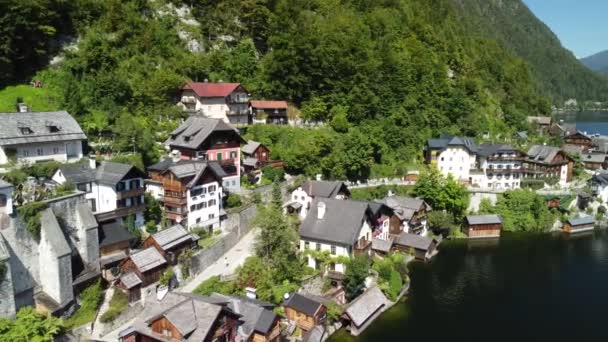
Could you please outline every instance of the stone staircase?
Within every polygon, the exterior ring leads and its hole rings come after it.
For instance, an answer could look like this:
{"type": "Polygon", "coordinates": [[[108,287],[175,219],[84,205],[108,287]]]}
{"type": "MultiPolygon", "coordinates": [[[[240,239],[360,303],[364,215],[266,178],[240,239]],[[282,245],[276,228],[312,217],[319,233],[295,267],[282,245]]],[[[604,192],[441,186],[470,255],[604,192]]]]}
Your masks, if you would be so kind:
{"type": "Polygon", "coordinates": [[[101,316],[108,310],[110,305],[110,301],[114,293],[115,289],[112,285],[105,293],[104,296],[103,302],[101,306],[98,311],[97,316],[94,322],[93,329],[92,334],[91,332],[92,337],[96,338],[100,338],[101,336],[100,332],[104,330],[103,328],[104,324],[100,320],[101,316]]]}

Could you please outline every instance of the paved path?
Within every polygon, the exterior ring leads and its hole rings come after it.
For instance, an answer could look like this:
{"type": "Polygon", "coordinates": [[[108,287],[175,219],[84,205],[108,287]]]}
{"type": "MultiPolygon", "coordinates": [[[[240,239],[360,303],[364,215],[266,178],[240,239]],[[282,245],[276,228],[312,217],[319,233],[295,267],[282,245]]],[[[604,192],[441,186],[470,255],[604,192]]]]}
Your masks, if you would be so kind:
{"type": "Polygon", "coordinates": [[[203,281],[213,276],[222,275],[229,275],[233,273],[237,267],[243,264],[246,258],[253,254],[253,246],[257,230],[253,229],[240,239],[240,241],[231,249],[215,262],[188,282],[185,286],[176,289],[176,291],[191,292],[203,281]]]}
{"type": "Polygon", "coordinates": [[[109,303],[113,295],[115,290],[113,286],[111,286],[106,291],[104,295],[104,299],[102,304],[99,310],[94,326],[93,337],[99,338],[100,336],[99,332],[103,330],[104,325],[105,324],[100,321],[101,316],[109,309],[109,303]]]}

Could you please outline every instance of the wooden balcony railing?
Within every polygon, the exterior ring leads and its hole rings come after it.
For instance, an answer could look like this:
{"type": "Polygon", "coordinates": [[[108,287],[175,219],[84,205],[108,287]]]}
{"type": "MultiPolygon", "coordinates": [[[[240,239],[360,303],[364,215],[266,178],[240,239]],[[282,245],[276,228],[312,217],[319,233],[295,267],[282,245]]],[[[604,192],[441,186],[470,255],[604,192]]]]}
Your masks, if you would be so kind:
{"type": "Polygon", "coordinates": [[[95,215],[97,220],[101,222],[119,218],[125,217],[136,213],[145,209],[145,204],[140,204],[128,207],[118,208],[112,211],[107,212],[99,213],[95,215]]]}
{"type": "Polygon", "coordinates": [[[355,256],[366,254],[371,248],[372,243],[370,241],[362,239],[357,242],[354,247],[353,252],[355,256]]]}
{"type": "Polygon", "coordinates": [[[130,190],[117,192],[117,199],[119,200],[144,195],[145,191],[145,188],[141,187],[139,188],[132,189],[130,190]]]}
{"type": "Polygon", "coordinates": [[[185,197],[174,197],[164,196],[164,202],[165,204],[183,205],[187,204],[187,198],[185,197]]]}

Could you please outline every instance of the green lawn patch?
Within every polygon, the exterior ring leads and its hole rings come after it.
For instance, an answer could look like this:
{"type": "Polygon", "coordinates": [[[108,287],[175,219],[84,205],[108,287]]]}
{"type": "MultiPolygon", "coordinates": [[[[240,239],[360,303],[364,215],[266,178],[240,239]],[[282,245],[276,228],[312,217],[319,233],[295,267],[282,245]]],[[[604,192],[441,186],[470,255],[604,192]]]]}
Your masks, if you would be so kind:
{"type": "Polygon", "coordinates": [[[16,106],[17,98],[21,97],[23,101],[28,105],[31,111],[50,111],[59,110],[59,95],[54,89],[45,87],[41,88],[35,88],[30,85],[19,85],[15,86],[9,86],[1,90],[0,91],[0,112],[16,112],[16,106]]]}
{"type": "Polygon", "coordinates": [[[201,248],[209,248],[219,241],[219,237],[216,235],[212,235],[207,237],[206,237],[199,240],[198,243],[201,248]]]}
{"type": "Polygon", "coordinates": [[[97,282],[84,290],[81,295],[81,305],[74,315],[69,318],[65,321],[65,327],[69,329],[80,326],[93,321],[95,318],[97,310],[102,301],[103,294],[100,282],[97,282]]]}
{"type": "Polygon", "coordinates": [[[128,298],[126,294],[119,289],[115,289],[114,293],[110,301],[108,310],[99,318],[102,323],[106,323],[115,320],[124,310],[128,305],[128,298]]]}

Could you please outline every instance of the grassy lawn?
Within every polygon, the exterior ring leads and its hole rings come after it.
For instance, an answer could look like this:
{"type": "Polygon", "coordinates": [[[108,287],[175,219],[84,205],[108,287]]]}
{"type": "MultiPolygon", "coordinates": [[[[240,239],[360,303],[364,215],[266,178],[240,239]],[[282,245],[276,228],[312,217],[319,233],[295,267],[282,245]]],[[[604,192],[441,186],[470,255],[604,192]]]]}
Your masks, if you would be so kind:
{"type": "Polygon", "coordinates": [[[208,248],[214,245],[214,244],[218,242],[219,238],[217,235],[212,235],[207,237],[206,237],[199,240],[198,243],[201,248],[208,248]]]}
{"type": "Polygon", "coordinates": [[[0,90],[0,112],[15,112],[16,110],[15,106],[18,97],[22,97],[24,102],[29,106],[32,111],[50,111],[59,110],[59,95],[51,88],[35,88],[30,85],[19,85],[15,86],[9,86],[0,90]]]}
{"type": "Polygon", "coordinates": [[[100,322],[106,323],[112,321],[118,317],[124,310],[128,305],[128,298],[126,294],[119,289],[115,287],[114,293],[110,301],[108,310],[100,317],[100,322]]]}
{"type": "Polygon", "coordinates": [[[385,198],[388,194],[389,189],[395,194],[399,196],[408,196],[411,192],[414,186],[390,185],[379,185],[381,186],[374,187],[351,189],[351,198],[355,200],[359,200],[370,201],[376,199],[380,199],[385,198]]]}
{"type": "Polygon", "coordinates": [[[97,310],[103,299],[103,292],[99,282],[86,288],[81,295],[81,305],[74,315],[67,319],[64,323],[66,329],[69,329],[77,327],[93,321],[95,317],[97,310]]]}

